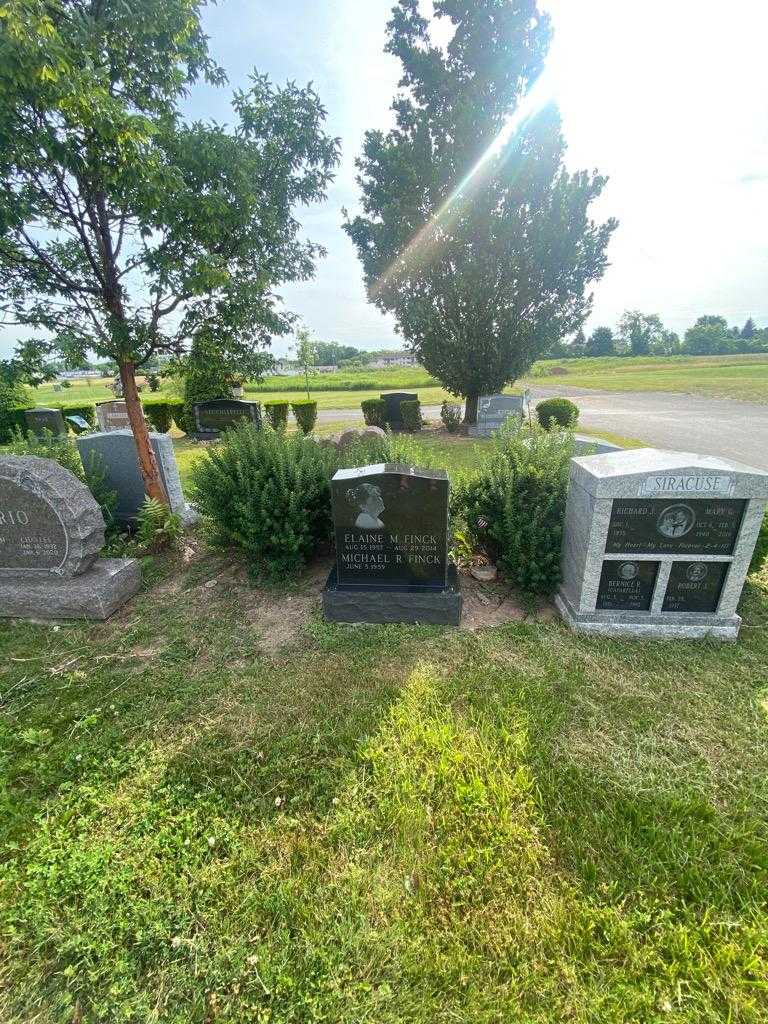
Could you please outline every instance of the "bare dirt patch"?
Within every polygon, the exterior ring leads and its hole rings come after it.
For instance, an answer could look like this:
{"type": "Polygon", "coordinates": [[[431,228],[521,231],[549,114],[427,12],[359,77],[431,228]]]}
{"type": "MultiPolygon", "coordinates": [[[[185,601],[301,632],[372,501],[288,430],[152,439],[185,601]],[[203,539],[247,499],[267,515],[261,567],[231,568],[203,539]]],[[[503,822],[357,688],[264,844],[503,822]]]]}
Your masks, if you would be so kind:
{"type": "Polygon", "coordinates": [[[505,625],[511,622],[534,621],[549,621],[556,613],[553,607],[545,601],[533,601],[525,598],[502,579],[498,579],[490,583],[481,583],[467,573],[462,572],[460,576],[463,599],[463,608],[460,629],[473,631],[483,628],[505,625]]]}

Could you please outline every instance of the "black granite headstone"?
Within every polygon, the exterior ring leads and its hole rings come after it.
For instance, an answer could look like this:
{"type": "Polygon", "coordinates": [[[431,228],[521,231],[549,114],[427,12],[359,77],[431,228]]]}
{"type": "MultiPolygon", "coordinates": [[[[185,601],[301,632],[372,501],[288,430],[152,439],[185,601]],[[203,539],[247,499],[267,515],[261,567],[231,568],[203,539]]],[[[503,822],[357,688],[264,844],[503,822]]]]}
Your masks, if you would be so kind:
{"type": "Polygon", "coordinates": [[[662,608],[664,612],[716,612],[730,562],[679,561],[672,564],[662,608]]]}
{"type": "Polygon", "coordinates": [[[46,430],[56,435],[67,435],[67,429],[63,415],[60,409],[38,407],[25,410],[25,418],[28,430],[41,437],[46,430]]]}
{"type": "Polygon", "coordinates": [[[215,435],[241,422],[245,419],[257,426],[261,427],[260,407],[259,403],[238,400],[230,398],[222,398],[194,404],[193,408],[195,423],[198,434],[205,435],[215,435]]]}
{"type": "Polygon", "coordinates": [[[338,582],[340,586],[369,586],[382,589],[410,587],[441,589],[445,587],[447,570],[448,478],[444,470],[426,470],[391,464],[337,471],[332,482],[333,513],[337,553],[338,582]]]}
{"type": "Polygon", "coordinates": [[[596,609],[607,610],[619,610],[642,611],[650,609],[652,601],[654,588],[659,566],[659,562],[619,560],[613,561],[606,560],[603,563],[596,604],[596,609]]]}
{"type": "Polygon", "coordinates": [[[414,393],[395,392],[397,393],[385,393],[380,395],[380,398],[385,401],[386,405],[385,420],[393,429],[400,429],[403,425],[402,415],[399,404],[403,401],[414,401],[418,400],[418,395],[414,393]]]}
{"type": "Polygon", "coordinates": [[[642,553],[727,555],[733,552],[746,504],[746,500],[732,499],[688,499],[681,501],[658,499],[621,499],[613,500],[605,551],[609,553],[642,553]]]}

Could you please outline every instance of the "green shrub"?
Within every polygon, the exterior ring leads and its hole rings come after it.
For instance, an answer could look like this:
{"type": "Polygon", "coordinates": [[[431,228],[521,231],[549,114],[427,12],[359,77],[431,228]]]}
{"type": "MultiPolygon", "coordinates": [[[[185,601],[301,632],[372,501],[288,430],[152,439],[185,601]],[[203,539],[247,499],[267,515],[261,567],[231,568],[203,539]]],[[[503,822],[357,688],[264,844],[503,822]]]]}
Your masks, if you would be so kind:
{"type": "Polygon", "coordinates": [[[191,475],[195,503],[203,518],[209,538],[217,546],[236,546],[242,549],[254,571],[269,578],[280,579],[299,570],[320,544],[328,542],[331,536],[330,478],[334,453],[320,447],[312,438],[275,429],[265,424],[261,431],[246,423],[230,429],[218,445],[208,447],[194,464],[191,475]]]}
{"type": "Polygon", "coordinates": [[[309,434],[313,429],[317,419],[317,401],[302,400],[291,403],[291,408],[299,427],[304,434],[309,434]]]}
{"type": "Polygon", "coordinates": [[[160,378],[156,373],[151,373],[147,375],[147,383],[151,392],[159,392],[161,384],[160,378]]]}
{"type": "Polygon", "coordinates": [[[26,430],[26,422],[23,410],[33,407],[34,403],[28,390],[20,380],[16,379],[14,372],[10,368],[12,363],[8,361],[4,363],[0,362],[0,370],[7,368],[7,372],[0,372],[0,444],[4,444],[11,440],[17,430],[26,430]]]}
{"type": "Polygon", "coordinates": [[[181,421],[176,422],[185,433],[193,433],[196,429],[193,411],[194,405],[200,402],[224,398],[232,398],[232,373],[215,342],[207,333],[197,333],[193,338],[184,380],[184,403],[181,421]]]}
{"type": "Polygon", "coordinates": [[[265,401],[264,408],[268,422],[274,430],[284,430],[287,425],[289,403],[282,401],[265,401]]]}
{"type": "Polygon", "coordinates": [[[445,399],[442,404],[440,416],[443,423],[449,433],[455,433],[459,430],[462,420],[462,410],[460,405],[448,403],[445,399]]]}
{"type": "Polygon", "coordinates": [[[420,430],[423,424],[420,408],[420,400],[404,400],[400,402],[400,412],[402,419],[403,429],[409,432],[414,432],[420,430]]]}
{"type": "Polygon", "coordinates": [[[163,397],[147,397],[142,402],[144,414],[154,430],[163,433],[168,432],[175,423],[180,430],[184,430],[185,419],[185,402],[180,398],[163,395],[163,397]]]}
{"type": "Polygon", "coordinates": [[[465,520],[468,535],[476,548],[484,549],[504,570],[511,582],[526,591],[541,594],[552,593],[560,579],[560,556],[570,462],[575,447],[571,430],[550,432],[536,426],[520,428],[510,425],[498,430],[492,454],[476,475],[460,482],[455,489],[453,511],[465,520]]]}
{"type": "Polygon", "coordinates": [[[379,427],[383,429],[386,427],[386,402],[382,399],[369,399],[361,401],[361,407],[366,425],[379,427]]]}
{"type": "Polygon", "coordinates": [[[561,427],[575,426],[579,415],[579,409],[574,403],[565,398],[550,398],[539,403],[536,408],[537,416],[541,426],[548,429],[553,423],[561,427]]]}

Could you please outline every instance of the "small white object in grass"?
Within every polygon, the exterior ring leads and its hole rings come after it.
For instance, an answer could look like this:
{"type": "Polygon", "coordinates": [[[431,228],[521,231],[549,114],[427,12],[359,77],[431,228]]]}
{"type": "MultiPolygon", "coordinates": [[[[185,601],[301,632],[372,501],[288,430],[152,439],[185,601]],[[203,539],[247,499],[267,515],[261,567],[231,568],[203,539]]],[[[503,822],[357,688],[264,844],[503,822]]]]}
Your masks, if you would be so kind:
{"type": "Polygon", "coordinates": [[[82,758],[82,754],[79,753],[75,755],[75,759],[76,761],[80,761],[82,758]]]}
{"type": "Polygon", "coordinates": [[[281,806],[283,802],[283,798],[281,796],[277,796],[275,799],[274,803],[275,807],[279,807],[281,806]]]}
{"type": "Polygon", "coordinates": [[[178,949],[182,943],[182,939],[178,936],[174,936],[171,940],[171,944],[174,949],[178,949]]]}
{"type": "Polygon", "coordinates": [[[338,797],[334,797],[332,800],[332,804],[335,806],[339,806],[340,801],[338,797]]]}
{"type": "Polygon", "coordinates": [[[215,847],[216,841],[215,837],[211,836],[210,835],[207,839],[208,846],[211,848],[215,847]]]}

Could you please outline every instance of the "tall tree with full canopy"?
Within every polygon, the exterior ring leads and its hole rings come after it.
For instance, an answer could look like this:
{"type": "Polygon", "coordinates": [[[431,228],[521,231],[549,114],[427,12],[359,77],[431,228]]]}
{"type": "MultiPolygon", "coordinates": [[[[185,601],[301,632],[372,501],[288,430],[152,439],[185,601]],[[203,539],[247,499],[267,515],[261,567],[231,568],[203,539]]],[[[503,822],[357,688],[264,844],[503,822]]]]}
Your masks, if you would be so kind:
{"type": "Polygon", "coordinates": [[[588,217],[589,204],[601,193],[606,179],[586,172],[570,174],[563,167],[564,144],[557,110],[550,104],[520,123],[505,142],[510,120],[542,71],[550,40],[550,23],[533,0],[433,0],[435,17],[449,20],[454,34],[445,48],[435,45],[417,0],[399,0],[393,11],[386,48],[402,62],[401,91],[393,102],[396,124],[390,132],[368,131],[359,165],[363,212],[344,224],[363,264],[370,299],[381,309],[394,314],[400,331],[422,364],[451,391],[466,398],[465,422],[475,422],[479,394],[502,388],[526,371],[557,339],[577,331],[592,307],[586,287],[603,274],[613,219],[599,226],[588,217]]]}
{"type": "Polygon", "coordinates": [[[196,80],[222,85],[226,75],[211,59],[200,23],[201,0],[5,0],[0,6],[0,308],[6,321],[45,331],[40,348],[63,355],[72,365],[84,361],[89,352],[117,363],[147,495],[165,500],[137,393],[135,371],[159,353],[182,353],[186,340],[199,333],[215,340],[221,354],[242,367],[273,335],[287,332],[293,319],[277,305],[274,289],[279,283],[311,276],[319,247],[301,239],[293,207],[324,198],[339,147],[322,129],[325,112],[312,88],[276,88],[255,72],[248,88],[233,95],[234,127],[183,121],[178,106],[196,80]]]}

